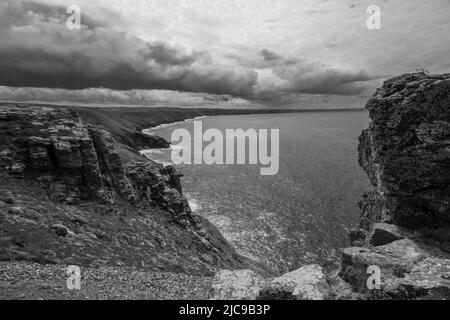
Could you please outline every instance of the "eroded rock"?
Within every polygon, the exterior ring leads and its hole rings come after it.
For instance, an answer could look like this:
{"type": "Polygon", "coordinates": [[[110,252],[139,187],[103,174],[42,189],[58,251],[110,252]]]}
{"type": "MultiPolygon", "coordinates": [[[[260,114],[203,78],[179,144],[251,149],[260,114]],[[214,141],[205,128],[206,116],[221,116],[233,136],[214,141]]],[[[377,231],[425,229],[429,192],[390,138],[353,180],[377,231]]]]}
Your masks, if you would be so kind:
{"type": "Polygon", "coordinates": [[[374,189],[365,193],[360,203],[361,213],[358,227],[351,232],[351,242],[360,246],[344,249],[340,274],[362,297],[393,299],[411,299],[448,298],[450,289],[448,280],[449,256],[447,248],[450,220],[450,74],[438,75],[428,75],[424,73],[404,74],[387,80],[367,104],[371,119],[370,127],[363,131],[359,139],[359,162],[371,180],[374,189]],[[367,285],[369,267],[379,268],[381,272],[381,288],[374,290],[367,285]]]}
{"type": "Polygon", "coordinates": [[[366,107],[369,111],[372,120],[369,127],[361,134],[359,147],[360,163],[370,178],[375,189],[363,200],[361,228],[366,229],[374,222],[387,222],[414,229],[419,229],[425,227],[437,227],[450,226],[450,107],[450,74],[438,75],[427,75],[423,73],[412,73],[388,79],[369,101],[366,107]]]}
{"type": "Polygon", "coordinates": [[[371,234],[369,236],[369,243],[374,246],[380,246],[385,245],[404,238],[405,236],[405,231],[403,231],[397,226],[391,224],[381,223],[377,223],[373,225],[371,234]]]}
{"type": "Polygon", "coordinates": [[[55,224],[50,227],[55,231],[55,233],[59,236],[66,237],[69,233],[69,229],[65,226],[62,224],[55,224]]]}
{"type": "Polygon", "coordinates": [[[288,273],[274,279],[268,284],[262,288],[257,299],[278,300],[323,300],[329,297],[331,289],[321,266],[317,265],[309,265],[288,273]]]}
{"type": "Polygon", "coordinates": [[[262,277],[251,270],[239,270],[233,271],[227,270],[223,270],[214,275],[211,291],[211,298],[215,300],[255,300],[265,282],[262,277]]]}

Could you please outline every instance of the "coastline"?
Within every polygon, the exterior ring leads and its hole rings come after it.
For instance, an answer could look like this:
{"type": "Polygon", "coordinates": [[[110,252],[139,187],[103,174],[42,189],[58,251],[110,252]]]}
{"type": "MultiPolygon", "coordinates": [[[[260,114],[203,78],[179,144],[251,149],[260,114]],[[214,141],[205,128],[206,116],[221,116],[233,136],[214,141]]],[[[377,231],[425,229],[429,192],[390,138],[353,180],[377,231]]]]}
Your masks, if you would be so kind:
{"type": "Polygon", "coordinates": [[[326,109],[315,110],[313,109],[236,109],[202,108],[158,107],[106,107],[72,106],[48,104],[18,103],[6,102],[0,102],[0,108],[15,106],[23,108],[36,107],[47,107],[61,109],[68,109],[78,114],[81,120],[85,123],[109,132],[115,140],[119,152],[126,161],[136,160],[142,157],[138,150],[166,147],[170,143],[154,135],[143,134],[143,130],[153,130],[159,126],[171,125],[178,122],[182,123],[191,119],[213,116],[267,114],[304,113],[347,112],[368,112],[363,108],[348,108],[326,109]]]}
{"type": "Polygon", "coordinates": [[[210,116],[199,116],[193,118],[182,120],[184,121],[170,122],[161,124],[154,127],[149,128],[145,129],[142,130],[143,133],[151,132],[151,131],[167,127],[168,126],[185,123],[191,121],[193,121],[207,118],[210,116]]]}
{"type": "MultiPolygon", "coordinates": [[[[371,113],[371,124],[360,134],[358,147],[359,163],[371,180],[373,187],[364,194],[360,204],[361,214],[357,226],[349,232],[351,247],[343,248],[339,266],[311,264],[281,275],[234,250],[217,228],[205,218],[192,212],[181,192],[180,175],[176,170],[167,170],[148,162],[129,162],[121,157],[122,147],[140,157],[138,151],[123,141],[115,142],[113,136],[123,139],[133,137],[141,130],[131,115],[121,116],[97,113],[98,118],[89,119],[72,109],[29,106],[1,110],[4,152],[3,181],[0,202],[2,225],[2,257],[6,262],[0,267],[2,271],[30,267],[29,263],[112,267],[114,272],[123,267],[140,269],[145,277],[151,272],[166,272],[171,276],[181,273],[209,278],[212,284],[207,296],[216,299],[236,299],[232,292],[239,292],[239,299],[395,299],[449,299],[450,248],[448,206],[448,189],[444,189],[449,169],[441,164],[448,162],[448,154],[437,150],[446,150],[448,125],[448,75],[428,75],[420,73],[403,75],[387,80],[366,106],[371,113]],[[368,284],[368,266],[382,269],[382,282],[376,292],[368,284]],[[105,190],[118,200],[110,205],[105,204],[105,190]],[[70,148],[61,148],[67,141],[74,142],[70,148]],[[386,139],[386,130],[396,139],[386,139]],[[426,210],[414,204],[419,202],[427,206],[426,210]],[[170,248],[169,256],[159,249],[170,248]],[[115,131],[110,133],[103,129],[109,126],[115,131]],[[302,291],[293,288],[303,288],[306,283],[308,290],[302,291]],[[46,179],[35,179],[36,175],[44,175],[46,179]],[[412,120],[411,111],[419,116],[412,120]],[[403,123],[393,128],[390,123],[403,123]],[[424,181],[432,187],[423,188],[424,181]],[[133,235],[144,237],[145,242],[133,235]],[[83,157],[79,154],[98,156],[83,157]]],[[[8,291],[16,283],[14,278],[7,286],[8,291]]],[[[186,283],[187,290],[197,290],[186,283]]],[[[184,279],[176,279],[177,284],[183,283],[184,279]]],[[[32,291],[41,294],[38,287],[32,291]]],[[[16,292],[25,298],[22,290],[16,292]]]]}

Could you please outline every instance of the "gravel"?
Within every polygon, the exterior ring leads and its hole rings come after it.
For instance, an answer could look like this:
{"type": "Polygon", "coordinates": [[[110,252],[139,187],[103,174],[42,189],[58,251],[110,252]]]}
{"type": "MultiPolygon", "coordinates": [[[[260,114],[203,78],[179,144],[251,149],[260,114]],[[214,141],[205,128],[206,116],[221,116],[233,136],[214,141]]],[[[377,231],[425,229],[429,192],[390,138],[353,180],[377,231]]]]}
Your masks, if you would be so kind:
{"type": "Polygon", "coordinates": [[[0,299],[51,300],[59,299],[70,300],[107,300],[111,299],[130,300],[154,300],[165,299],[169,300],[190,299],[200,300],[207,299],[211,284],[211,277],[198,277],[182,274],[163,272],[148,272],[136,269],[113,267],[102,267],[98,268],[86,267],[81,267],[81,290],[68,290],[67,285],[68,276],[67,272],[67,266],[61,265],[44,265],[32,263],[12,262],[0,262],[0,299]]]}

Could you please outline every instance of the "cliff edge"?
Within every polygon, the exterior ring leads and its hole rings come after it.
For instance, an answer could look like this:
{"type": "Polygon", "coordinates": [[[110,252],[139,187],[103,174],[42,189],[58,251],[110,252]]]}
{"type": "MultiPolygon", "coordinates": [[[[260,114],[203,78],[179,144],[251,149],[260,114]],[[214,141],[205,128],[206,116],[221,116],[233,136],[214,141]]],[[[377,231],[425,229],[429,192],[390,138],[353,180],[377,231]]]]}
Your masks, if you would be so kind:
{"type": "Polygon", "coordinates": [[[428,75],[424,73],[411,73],[388,79],[368,102],[366,107],[369,111],[371,120],[369,128],[363,131],[359,139],[359,162],[369,177],[373,186],[372,190],[365,193],[360,203],[361,215],[358,227],[350,232],[351,243],[356,247],[344,249],[340,274],[354,289],[370,298],[390,298],[394,299],[427,298],[446,299],[450,298],[450,96],[450,74],[436,75],[428,75]],[[372,265],[381,271],[381,284],[379,289],[371,290],[367,287],[368,269],[372,265]]]}
{"type": "Polygon", "coordinates": [[[0,261],[24,261],[45,264],[71,264],[83,266],[112,266],[137,268],[142,270],[179,272],[192,275],[209,275],[222,268],[260,267],[237,254],[234,250],[210,223],[192,212],[182,192],[180,180],[181,173],[173,167],[164,167],[142,157],[131,146],[125,158],[111,133],[82,120],[76,111],[63,108],[39,106],[0,106],[0,261]]]}
{"type": "Polygon", "coordinates": [[[364,130],[359,138],[359,162],[371,180],[373,189],[365,193],[360,204],[361,214],[358,226],[349,233],[353,247],[343,249],[340,270],[327,270],[317,265],[306,266],[277,278],[264,279],[251,271],[223,271],[216,274],[212,286],[212,297],[219,299],[310,299],[314,300],[331,299],[450,299],[450,74],[430,75],[423,73],[411,73],[388,79],[367,103],[371,121],[368,129],[364,130]]]}

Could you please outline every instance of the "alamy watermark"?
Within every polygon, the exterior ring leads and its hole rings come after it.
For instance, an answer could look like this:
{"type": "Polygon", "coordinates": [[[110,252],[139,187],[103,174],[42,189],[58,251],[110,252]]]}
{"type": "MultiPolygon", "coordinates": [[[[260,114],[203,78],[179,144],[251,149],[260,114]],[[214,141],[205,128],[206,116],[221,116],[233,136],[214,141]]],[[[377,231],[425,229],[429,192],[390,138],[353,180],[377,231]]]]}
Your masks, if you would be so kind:
{"type": "Polygon", "coordinates": [[[366,282],[367,288],[370,290],[380,290],[381,288],[381,268],[376,265],[372,265],[367,268],[367,272],[370,276],[368,278],[366,282]]]}
{"type": "Polygon", "coordinates": [[[66,285],[69,290],[80,290],[81,288],[81,268],[75,265],[71,265],[67,267],[66,272],[69,277],[67,278],[66,285]]]}
{"type": "Polygon", "coordinates": [[[66,12],[68,15],[68,17],[66,21],[66,25],[69,30],[80,30],[81,28],[81,8],[77,5],[71,5],[67,7],[66,12]]]}
{"type": "Polygon", "coordinates": [[[369,30],[377,30],[381,29],[381,8],[375,5],[371,5],[367,8],[366,13],[370,15],[366,21],[366,25],[369,30]]]}
{"type": "MultiPolygon", "coordinates": [[[[73,4],[68,6],[66,10],[68,17],[66,21],[66,25],[69,30],[81,30],[81,8],[77,5],[73,4]]],[[[381,8],[376,5],[371,5],[366,9],[366,13],[370,15],[369,16],[366,21],[366,25],[369,30],[377,30],[381,29],[381,8]]],[[[124,1],[123,4],[128,6],[132,6],[126,1],[124,1]]]]}
{"type": "Polygon", "coordinates": [[[225,129],[225,137],[221,130],[212,128],[203,132],[202,121],[194,121],[194,128],[193,137],[189,130],[180,128],[173,131],[171,137],[172,143],[177,144],[172,150],[171,158],[174,165],[189,164],[204,164],[208,165],[219,164],[226,164],[230,165],[239,164],[258,165],[262,166],[260,169],[260,175],[274,175],[278,173],[279,169],[279,129],[248,129],[244,131],[243,129],[225,129]],[[204,148],[204,142],[208,143],[204,148]]]}

